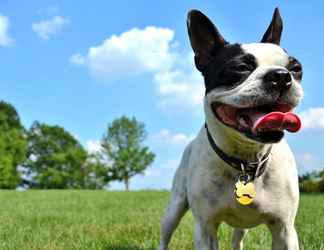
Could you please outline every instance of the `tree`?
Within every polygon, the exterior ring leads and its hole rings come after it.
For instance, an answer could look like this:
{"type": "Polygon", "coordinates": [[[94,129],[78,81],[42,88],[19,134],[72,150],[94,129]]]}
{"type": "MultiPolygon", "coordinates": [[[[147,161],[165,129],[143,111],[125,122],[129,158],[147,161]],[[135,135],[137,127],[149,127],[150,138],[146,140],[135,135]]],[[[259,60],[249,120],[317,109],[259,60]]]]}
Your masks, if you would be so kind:
{"type": "Polygon", "coordinates": [[[87,182],[87,189],[101,189],[108,186],[109,182],[113,180],[112,179],[108,174],[109,173],[107,167],[109,167],[109,165],[104,164],[102,161],[99,153],[94,153],[96,154],[88,154],[88,157],[86,163],[86,167],[88,172],[87,179],[86,184],[87,182]]]}
{"type": "Polygon", "coordinates": [[[15,108],[11,104],[1,101],[0,104],[0,188],[5,189],[14,189],[20,184],[21,178],[20,174],[18,170],[18,166],[26,159],[27,143],[25,130],[22,125],[18,114],[15,108]]]}
{"type": "Polygon", "coordinates": [[[129,183],[131,178],[137,174],[145,173],[143,172],[153,161],[155,157],[154,153],[150,152],[149,148],[142,145],[142,144],[146,137],[146,133],[144,124],[137,121],[134,117],[131,119],[123,115],[121,118],[115,120],[110,124],[109,124],[106,132],[101,142],[102,148],[102,152],[107,162],[111,163],[110,169],[108,175],[115,180],[123,181],[125,185],[125,189],[129,191],[129,183]]]}
{"type": "Polygon", "coordinates": [[[303,192],[324,192],[324,170],[320,170],[322,171],[315,171],[307,173],[299,177],[299,183],[300,191],[303,192]]]}
{"type": "Polygon", "coordinates": [[[29,144],[28,153],[28,158],[24,165],[27,177],[24,182],[31,188],[57,189],[70,188],[96,188],[103,187],[96,182],[98,174],[104,172],[99,168],[104,166],[102,165],[95,164],[88,160],[88,156],[86,151],[78,141],[69,133],[61,127],[42,124],[38,122],[34,122],[28,133],[28,140],[29,144]]]}

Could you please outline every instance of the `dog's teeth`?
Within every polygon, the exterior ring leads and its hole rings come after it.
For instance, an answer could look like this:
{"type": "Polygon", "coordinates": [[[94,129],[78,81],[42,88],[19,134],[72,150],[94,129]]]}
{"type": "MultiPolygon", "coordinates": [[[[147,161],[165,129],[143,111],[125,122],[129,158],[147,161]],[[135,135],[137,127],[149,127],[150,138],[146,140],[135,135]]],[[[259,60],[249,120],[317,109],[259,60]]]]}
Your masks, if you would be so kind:
{"type": "Polygon", "coordinates": [[[248,127],[248,125],[246,121],[243,117],[240,117],[239,120],[239,124],[244,127],[248,127]]]}

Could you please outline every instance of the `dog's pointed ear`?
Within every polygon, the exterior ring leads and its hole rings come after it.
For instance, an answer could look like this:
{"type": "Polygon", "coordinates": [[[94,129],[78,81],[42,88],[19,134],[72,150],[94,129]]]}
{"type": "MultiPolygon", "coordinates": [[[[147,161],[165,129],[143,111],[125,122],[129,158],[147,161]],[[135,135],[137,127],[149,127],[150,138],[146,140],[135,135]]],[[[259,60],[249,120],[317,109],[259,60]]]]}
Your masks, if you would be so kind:
{"type": "Polygon", "coordinates": [[[197,69],[201,71],[210,61],[213,57],[216,50],[220,48],[224,47],[227,43],[212,22],[201,12],[197,10],[192,10],[188,12],[187,21],[187,25],[188,33],[191,45],[195,54],[195,61],[197,69]]]}
{"type": "Polygon", "coordinates": [[[279,45],[280,43],[281,35],[283,27],[282,19],[279,10],[278,6],[277,8],[275,8],[272,20],[261,41],[263,43],[271,43],[279,45]]]}

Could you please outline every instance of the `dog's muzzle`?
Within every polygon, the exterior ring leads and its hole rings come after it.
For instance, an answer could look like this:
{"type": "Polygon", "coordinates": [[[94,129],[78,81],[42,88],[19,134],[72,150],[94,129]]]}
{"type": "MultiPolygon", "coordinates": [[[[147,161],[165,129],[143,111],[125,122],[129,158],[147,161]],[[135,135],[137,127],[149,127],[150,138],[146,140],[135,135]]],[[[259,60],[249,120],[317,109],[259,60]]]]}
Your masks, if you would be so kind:
{"type": "Polygon", "coordinates": [[[275,142],[280,140],[283,136],[285,130],[292,132],[297,132],[301,127],[301,122],[298,116],[292,112],[293,107],[287,104],[278,104],[280,103],[252,107],[248,108],[238,108],[230,105],[218,103],[212,103],[212,109],[215,115],[222,123],[235,129],[253,139],[266,142],[275,142]]]}

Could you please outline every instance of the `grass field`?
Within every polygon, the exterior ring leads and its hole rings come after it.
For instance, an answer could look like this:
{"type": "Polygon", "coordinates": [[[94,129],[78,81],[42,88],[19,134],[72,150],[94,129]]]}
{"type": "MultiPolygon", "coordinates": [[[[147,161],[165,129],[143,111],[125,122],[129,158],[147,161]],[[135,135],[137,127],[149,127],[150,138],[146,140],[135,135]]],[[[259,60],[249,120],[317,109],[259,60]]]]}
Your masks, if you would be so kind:
{"type": "MultiPolygon", "coordinates": [[[[68,250],[72,249],[133,250],[156,249],[159,236],[159,225],[169,194],[168,192],[147,191],[139,192],[75,191],[28,191],[24,192],[0,191],[1,202],[0,210],[0,249],[45,249],[49,250],[60,249],[68,250]]],[[[302,249],[307,250],[324,250],[324,195],[304,195],[302,198],[296,224],[302,249]]],[[[173,237],[170,249],[193,249],[193,220],[191,214],[187,214],[173,237]]],[[[246,249],[270,249],[270,235],[263,225],[250,231],[245,240],[246,249]]],[[[220,241],[220,249],[230,249],[230,239],[231,229],[223,224],[219,233],[220,241]]]]}

